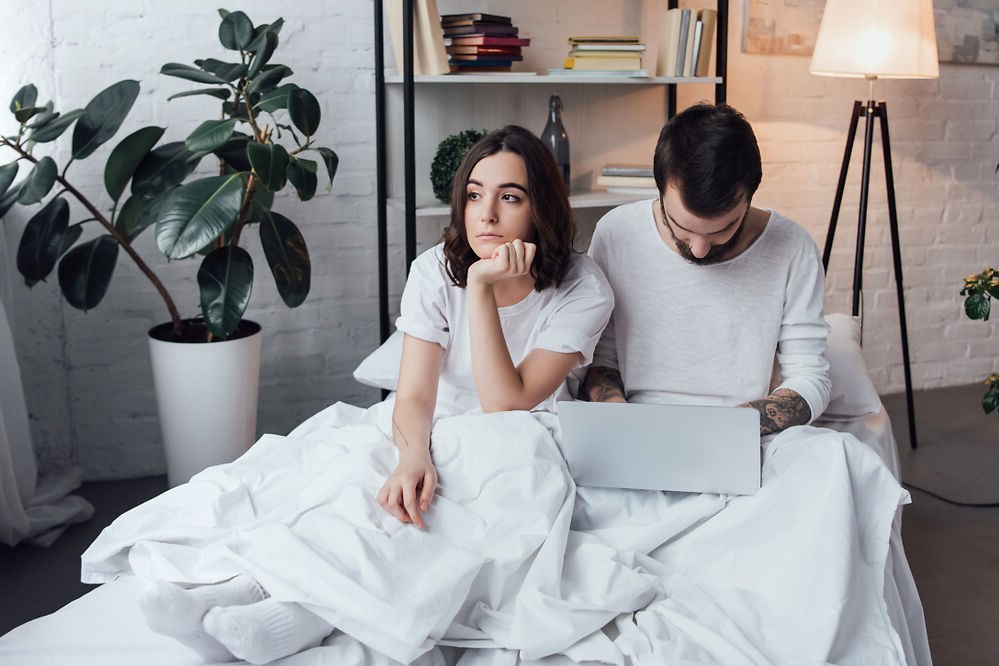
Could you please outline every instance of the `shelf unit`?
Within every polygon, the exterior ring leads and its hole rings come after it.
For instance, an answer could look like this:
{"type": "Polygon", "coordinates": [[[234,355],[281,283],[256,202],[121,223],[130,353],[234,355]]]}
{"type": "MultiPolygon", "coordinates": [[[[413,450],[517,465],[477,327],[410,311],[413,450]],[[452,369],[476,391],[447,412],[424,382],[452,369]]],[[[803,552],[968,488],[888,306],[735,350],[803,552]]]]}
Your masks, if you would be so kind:
{"type": "MultiPolygon", "coordinates": [[[[383,12],[382,0],[374,0],[374,46],[375,58],[377,237],[379,288],[379,324],[380,338],[383,342],[390,334],[389,307],[388,208],[401,210],[404,218],[405,273],[416,256],[417,241],[416,218],[449,214],[449,208],[437,202],[417,202],[416,184],[415,113],[415,88],[422,87],[478,85],[611,86],[661,87],[665,89],[667,118],[676,114],[676,86],[687,84],[709,84],[715,86],[715,103],[725,103],[727,94],[726,78],[727,66],[728,0],[716,0],[717,14],[715,45],[716,77],[637,77],[633,78],[589,76],[584,79],[566,76],[515,74],[491,75],[413,75],[413,14],[415,0],[387,0],[403,3],[403,73],[390,76],[385,76],[383,12]],[[403,197],[390,199],[388,191],[388,135],[386,89],[389,84],[402,86],[403,197]]],[[[574,208],[611,207],[647,196],[600,191],[573,193],[570,200],[574,208]]],[[[677,8],[679,0],[668,0],[667,9],[677,8]]]]}

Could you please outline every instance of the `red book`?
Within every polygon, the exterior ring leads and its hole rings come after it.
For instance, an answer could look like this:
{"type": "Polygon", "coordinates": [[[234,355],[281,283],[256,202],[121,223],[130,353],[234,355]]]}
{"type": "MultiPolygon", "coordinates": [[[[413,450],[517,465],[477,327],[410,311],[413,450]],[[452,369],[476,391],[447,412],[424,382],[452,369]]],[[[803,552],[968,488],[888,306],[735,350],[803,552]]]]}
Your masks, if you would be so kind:
{"type": "Polygon", "coordinates": [[[455,37],[451,37],[451,45],[478,45],[501,46],[530,46],[530,38],[508,37],[496,37],[481,35],[467,35],[469,36],[455,37]]]}
{"type": "Polygon", "coordinates": [[[481,34],[481,35],[515,37],[519,35],[519,30],[517,26],[489,24],[476,24],[465,26],[443,26],[444,35],[447,37],[481,34]]]}
{"type": "Polygon", "coordinates": [[[470,45],[446,46],[447,53],[452,54],[502,54],[521,55],[521,47],[517,46],[492,46],[470,45]]]}

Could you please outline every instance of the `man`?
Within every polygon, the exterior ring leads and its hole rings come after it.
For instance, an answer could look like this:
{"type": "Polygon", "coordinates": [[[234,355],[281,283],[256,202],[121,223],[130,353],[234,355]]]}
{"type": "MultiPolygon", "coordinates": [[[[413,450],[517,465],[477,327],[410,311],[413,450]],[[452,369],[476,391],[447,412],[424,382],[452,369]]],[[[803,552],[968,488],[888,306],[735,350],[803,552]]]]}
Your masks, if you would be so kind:
{"type": "Polygon", "coordinates": [[[739,112],[726,105],[698,104],[673,117],[662,129],[654,156],[654,172],[660,195],[656,200],[625,205],[612,210],[598,222],[589,251],[606,274],[615,294],[616,306],[584,381],[582,392],[589,400],[731,405],[744,404],[760,411],[763,436],[812,421],[823,412],[831,395],[825,346],[828,328],[822,316],[824,291],[823,272],[815,243],[801,226],[777,213],[750,205],[762,178],[761,155],[751,126],[739,112]],[[779,368],[780,385],[770,392],[775,354],[779,368]]]}

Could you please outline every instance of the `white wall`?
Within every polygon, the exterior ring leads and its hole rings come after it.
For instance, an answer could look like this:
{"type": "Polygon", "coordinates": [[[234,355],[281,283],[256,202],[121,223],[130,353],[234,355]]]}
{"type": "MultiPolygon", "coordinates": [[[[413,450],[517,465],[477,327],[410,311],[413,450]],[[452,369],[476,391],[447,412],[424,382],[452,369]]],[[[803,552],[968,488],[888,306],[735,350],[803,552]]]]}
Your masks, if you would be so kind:
{"type": "MultiPolygon", "coordinates": [[[[324,107],[319,141],[334,148],[342,158],[334,189],[303,205],[285,196],[275,206],[301,225],[313,258],[313,290],[304,306],[290,312],[281,304],[254,242],[258,273],[250,315],[265,325],[259,424],[261,432],[285,432],[305,416],[336,400],[366,405],[378,397],[349,378],[351,369],[377,342],[377,302],[372,9],[370,0],[281,4],[251,0],[236,5],[258,23],[285,17],[277,61],[292,66],[296,82],[314,91],[324,107]]],[[[999,213],[994,166],[998,160],[999,68],[943,65],[939,82],[879,82],[875,95],[889,103],[914,380],[917,388],[971,383],[999,368],[997,324],[965,321],[958,294],[963,276],[999,262],[999,213]]],[[[117,478],[163,471],[144,331],[166,318],[165,309],[124,255],[106,301],[86,315],[63,304],[54,279],[29,291],[15,283],[15,322],[35,440],[42,469],[81,463],[88,478],[117,478]]],[[[157,74],[162,63],[225,56],[216,39],[217,14],[202,2],[51,1],[40,5],[20,2],[0,44],[0,59],[17,64],[0,72],[2,106],[24,81],[31,80],[63,110],[83,106],[99,89],[126,77],[140,80],[143,92],[120,136],[149,123],[169,127],[168,138],[182,138],[206,114],[207,97],[164,101],[185,83],[157,74]]],[[[868,96],[863,82],[809,76],[807,58],[745,55],[738,48],[743,2],[731,2],[729,102],[744,112],[757,129],[765,162],[764,184],[755,202],[796,217],[822,244],[853,101],[868,96]]],[[[478,2],[475,8],[509,14],[535,42],[529,64],[537,69],[556,65],[566,34],[621,29],[651,39],[650,2],[478,2]]],[[[887,393],[903,388],[881,161],[875,153],[866,263],[866,355],[878,389],[887,393]]],[[[829,282],[830,310],[848,310],[860,167],[858,142],[838,231],[829,282]]],[[[148,235],[138,245],[166,279],[185,314],[196,313],[195,269],[187,262],[166,266],[148,235]]],[[[106,150],[73,167],[72,173],[90,191],[102,191],[100,169],[106,150]]],[[[28,216],[21,210],[3,221],[8,238],[16,241],[28,216]]],[[[681,104],[713,96],[710,87],[683,90],[681,104]]],[[[600,109],[613,122],[627,123],[630,109],[600,109]]],[[[536,117],[508,119],[541,130],[543,108],[536,117]]],[[[438,0],[442,13],[468,7],[457,0],[438,0]]],[[[644,142],[651,147],[659,128],[651,122],[644,142]]],[[[0,132],[12,128],[4,111],[0,132]]],[[[65,157],[68,137],[55,147],[65,157]]],[[[572,139],[572,108],[565,119],[572,139]]],[[[590,225],[597,213],[580,215],[590,225]]]]}

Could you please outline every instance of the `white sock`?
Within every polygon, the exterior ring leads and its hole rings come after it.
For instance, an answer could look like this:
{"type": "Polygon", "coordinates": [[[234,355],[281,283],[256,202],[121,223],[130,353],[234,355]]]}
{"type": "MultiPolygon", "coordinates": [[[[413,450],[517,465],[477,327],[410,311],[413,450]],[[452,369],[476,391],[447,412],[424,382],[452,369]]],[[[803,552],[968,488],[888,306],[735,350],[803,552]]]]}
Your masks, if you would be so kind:
{"type": "Polygon", "coordinates": [[[205,631],[238,658],[254,664],[264,664],[318,645],[333,630],[333,626],[318,616],[296,603],[280,602],[270,598],[251,605],[212,608],[205,616],[203,623],[205,631]]]}
{"type": "Polygon", "coordinates": [[[266,594],[258,584],[249,577],[241,575],[220,584],[203,585],[187,589],[166,582],[154,581],[144,584],[139,592],[138,602],[150,628],[155,632],[172,637],[197,652],[207,662],[232,661],[234,657],[225,647],[203,630],[202,621],[209,609],[218,605],[251,604],[265,598],[266,594]]]}

